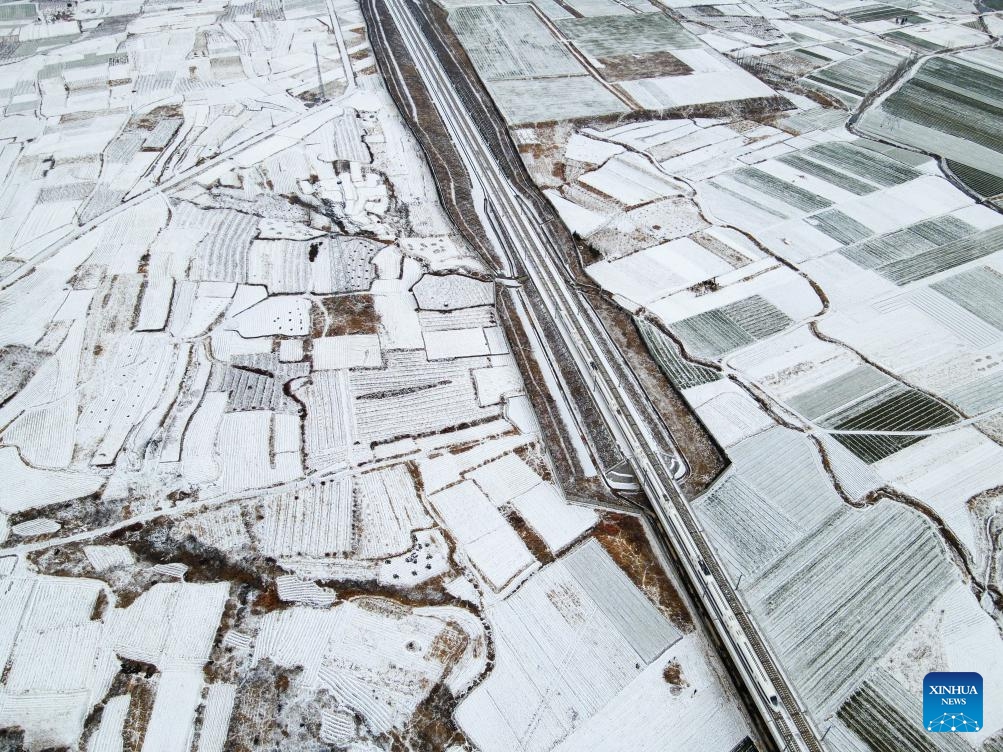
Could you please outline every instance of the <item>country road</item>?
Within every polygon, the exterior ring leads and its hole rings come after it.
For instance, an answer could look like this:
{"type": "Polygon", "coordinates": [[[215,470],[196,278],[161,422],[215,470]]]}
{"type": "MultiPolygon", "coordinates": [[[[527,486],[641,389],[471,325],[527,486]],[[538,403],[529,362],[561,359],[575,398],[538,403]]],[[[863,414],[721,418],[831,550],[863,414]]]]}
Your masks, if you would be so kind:
{"type": "MultiPolygon", "coordinates": [[[[534,286],[582,376],[591,389],[602,416],[651,503],[664,536],[711,617],[712,626],[739,673],[777,749],[824,750],[816,732],[737,592],[732,586],[678,485],[687,468],[648,400],[629,398],[641,391],[635,377],[590,306],[579,293],[546,224],[529,201],[520,194],[494,157],[471,114],[467,111],[414,16],[407,0],[385,0],[385,6],[373,2],[378,27],[392,21],[405,41],[404,50],[384,49],[390,56],[404,52],[411,58],[470,176],[478,212],[506,276],[521,268],[534,286]]],[[[386,67],[397,67],[394,59],[386,67]]]]}

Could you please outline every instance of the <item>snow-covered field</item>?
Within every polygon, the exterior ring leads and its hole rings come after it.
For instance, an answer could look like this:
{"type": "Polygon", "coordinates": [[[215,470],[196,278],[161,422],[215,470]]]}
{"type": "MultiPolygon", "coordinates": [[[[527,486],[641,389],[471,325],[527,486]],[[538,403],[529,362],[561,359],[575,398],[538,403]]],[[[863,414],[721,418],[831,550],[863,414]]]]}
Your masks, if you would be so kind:
{"type": "MultiPolygon", "coordinates": [[[[914,722],[926,670],[969,670],[998,675],[1002,622],[1000,530],[1003,357],[1003,274],[998,85],[1003,59],[994,43],[1002,15],[966,4],[893,6],[822,2],[775,5],[669,3],[674,25],[659,20],[634,37],[627,31],[648,11],[589,10],[558,18],[549,3],[537,5],[603,75],[623,72],[629,52],[638,66],[612,86],[660,115],[534,123],[510,129],[528,169],[557,214],[581,241],[583,273],[633,317],[653,357],[729,458],[731,467],[694,504],[698,517],[831,750],[940,749],[996,748],[1003,733],[1003,720],[988,716],[980,734],[928,742],[914,722]],[[750,106],[741,76],[715,80],[707,49],[769,85],[785,102],[750,106]],[[652,77],[657,50],[676,56],[672,76],[652,77]],[[727,106],[710,107],[718,92],[727,92],[727,106]],[[971,650],[944,649],[952,639],[971,650]]],[[[636,737],[587,726],[573,737],[582,748],[615,749],[636,737]]]]}
{"type": "MultiPolygon", "coordinates": [[[[707,649],[662,555],[639,521],[567,496],[554,471],[500,315],[491,271],[448,221],[423,156],[378,76],[361,10],[353,0],[98,4],[88,0],[65,8],[27,2],[0,6],[0,467],[0,748],[100,752],[216,752],[259,749],[432,750],[551,749],[588,724],[629,712],[615,703],[642,679],[676,698],[680,686],[701,693],[684,707],[717,708],[725,728],[715,732],[713,752],[727,752],[751,727],[715,656],[707,649]],[[662,677],[669,659],[680,671],[679,686],[662,677]]],[[[670,184],[628,160],[649,193],[670,184]]],[[[582,74],[617,112],[626,108],[599,83],[582,74]]],[[[599,188],[626,179],[611,169],[596,178],[599,188]]],[[[557,66],[549,48],[525,65],[557,66]]]]}

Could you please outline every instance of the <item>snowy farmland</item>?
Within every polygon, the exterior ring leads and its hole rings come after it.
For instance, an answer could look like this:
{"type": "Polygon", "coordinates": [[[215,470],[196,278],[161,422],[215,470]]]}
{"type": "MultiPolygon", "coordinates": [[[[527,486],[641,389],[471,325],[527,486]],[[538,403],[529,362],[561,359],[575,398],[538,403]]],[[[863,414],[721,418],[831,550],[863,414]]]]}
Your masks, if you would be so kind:
{"type": "MultiPolygon", "coordinates": [[[[54,3],[0,2],[0,589],[0,749],[105,752],[247,752],[251,750],[748,752],[770,748],[703,617],[700,588],[685,588],[617,444],[575,400],[596,381],[569,381],[573,359],[540,317],[524,247],[500,264],[485,236],[525,237],[486,196],[498,187],[435,123],[436,92],[422,76],[381,0],[203,0],[54,3]],[[572,487],[559,459],[573,453],[584,481],[572,487]]],[[[432,44],[493,158],[554,239],[561,220],[571,232],[567,258],[548,259],[639,376],[632,398],[651,397],[687,464],[681,495],[811,725],[830,752],[1003,750],[1003,537],[1003,243],[1000,102],[1002,13],[946,0],[893,5],[827,0],[701,4],[695,0],[426,0],[401,4],[432,44]],[[976,735],[930,739],[915,722],[925,672],[980,670],[987,686],[986,722],[976,735]],[[532,196],[519,157],[542,193],[532,196]]]]}
{"type": "MultiPolygon", "coordinates": [[[[617,699],[653,685],[676,702],[676,711],[718,709],[727,721],[711,752],[727,752],[751,734],[751,725],[653,534],[637,515],[609,511],[564,490],[531,405],[490,264],[452,225],[420,148],[379,75],[361,8],[352,0],[271,0],[246,4],[212,1],[0,5],[0,413],[0,660],[0,749],[106,752],[223,752],[227,750],[551,750],[591,721],[625,713],[617,699]],[[524,723],[515,742],[503,725],[524,723]]],[[[497,43],[482,50],[500,90],[519,80],[553,88],[553,73],[572,75],[587,103],[581,114],[629,108],[538,19],[532,37],[521,38],[528,7],[481,13],[464,9],[471,30],[489,22],[516,50],[501,60],[497,43]]],[[[512,111],[535,107],[513,88],[512,111]]]]}
{"type": "MultiPolygon", "coordinates": [[[[726,453],[730,466],[692,505],[718,556],[830,750],[996,749],[1003,719],[988,719],[978,738],[934,739],[913,728],[925,670],[968,670],[997,674],[1003,608],[1000,543],[1003,323],[997,315],[1003,290],[998,133],[999,13],[921,2],[908,7],[815,2],[770,6],[679,2],[622,6],[616,11],[538,2],[536,7],[606,80],[654,115],[567,117],[561,122],[511,123],[510,132],[530,175],[579,244],[570,263],[581,285],[598,285],[632,320],[640,339],[664,376],[661,389],[677,391],[726,453]],[[700,58],[709,49],[785,98],[743,107],[735,93],[726,107],[712,108],[710,92],[733,91],[700,58]],[[954,638],[976,647],[968,655],[943,645],[954,638]],[[703,99],[687,100],[692,82],[703,99]]],[[[615,749],[644,734],[609,734],[593,724],[569,738],[584,748],[615,749]]],[[[621,707],[640,700],[626,692],[621,707]]]]}
{"type": "Polygon", "coordinates": [[[776,91],[698,39],[666,14],[641,7],[629,9],[616,3],[582,3],[582,10],[552,12],[560,4],[467,4],[451,2],[444,6],[449,12],[449,23],[482,81],[510,126],[554,121],[605,118],[642,110],[665,110],[685,106],[775,97],[776,91]]]}

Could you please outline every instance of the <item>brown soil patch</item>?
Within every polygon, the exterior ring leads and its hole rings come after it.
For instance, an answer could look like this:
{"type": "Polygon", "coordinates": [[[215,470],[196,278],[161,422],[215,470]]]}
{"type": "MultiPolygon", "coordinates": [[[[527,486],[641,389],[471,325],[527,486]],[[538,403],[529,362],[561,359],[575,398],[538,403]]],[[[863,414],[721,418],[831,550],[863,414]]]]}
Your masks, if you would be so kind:
{"type": "Polygon", "coordinates": [[[151,715],[156,692],[153,682],[143,673],[129,674],[124,684],[130,696],[130,702],[123,729],[123,752],[140,752],[149,720],[151,715]]]}
{"type": "Polygon", "coordinates": [[[688,633],[694,630],[693,619],[682,597],[660,565],[648,541],[641,523],[637,517],[618,513],[606,513],[593,535],[603,546],[617,564],[630,578],[638,588],[644,592],[672,623],[683,632],[688,633]]]}
{"type": "Polygon", "coordinates": [[[324,297],[319,301],[325,311],[315,311],[312,317],[313,330],[313,337],[363,334],[376,334],[378,330],[379,318],[370,294],[347,294],[343,295],[324,297]],[[326,319],[324,313],[328,314],[326,319]]]}
{"type": "Polygon", "coordinates": [[[663,679],[672,687],[670,691],[673,695],[677,695],[681,693],[682,689],[689,686],[688,681],[684,678],[681,665],[677,661],[673,660],[665,665],[663,672],[663,679]]]}
{"type": "Polygon", "coordinates": [[[685,75],[692,72],[692,68],[666,50],[660,52],[623,54],[599,59],[602,65],[601,72],[605,79],[612,82],[629,81],[662,76],[670,76],[685,75]]]}
{"type": "Polygon", "coordinates": [[[453,719],[453,715],[457,702],[442,682],[434,686],[428,696],[420,703],[407,726],[403,731],[393,733],[391,737],[391,752],[411,752],[417,750],[444,750],[456,745],[465,749],[470,747],[468,741],[453,719]]]}
{"type": "Polygon", "coordinates": [[[545,564],[552,562],[555,558],[545,543],[529,525],[523,517],[514,509],[510,509],[505,512],[505,517],[536,559],[545,564]]]}
{"type": "Polygon", "coordinates": [[[281,740],[281,730],[276,714],[277,708],[281,707],[281,700],[291,684],[290,678],[300,672],[279,667],[267,659],[262,661],[245,676],[237,695],[230,722],[225,749],[235,752],[255,752],[262,749],[277,749],[281,740]]]}

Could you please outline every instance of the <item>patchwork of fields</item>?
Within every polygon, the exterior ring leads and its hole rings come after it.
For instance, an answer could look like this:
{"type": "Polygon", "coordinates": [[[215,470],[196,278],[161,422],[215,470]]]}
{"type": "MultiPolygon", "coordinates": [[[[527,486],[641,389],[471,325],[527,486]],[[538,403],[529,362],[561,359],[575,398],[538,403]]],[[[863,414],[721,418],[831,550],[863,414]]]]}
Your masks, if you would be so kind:
{"type": "MultiPolygon", "coordinates": [[[[258,749],[551,749],[624,696],[643,696],[655,672],[675,713],[702,710],[701,729],[714,727],[713,709],[729,714],[715,749],[726,752],[747,738],[750,725],[642,520],[565,497],[554,470],[497,306],[490,270],[447,220],[422,153],[376,71],[360,9],[352,2],[221,2],[82,4],[67,10],[31,3],[0,5],[0,53],[5,69],[0,107],[0,432],[0,621],[0,748],[191,752],[258,749]],[[672,682],[658,675],[679,645],[672,682]],[[677,693],[679,682],[701,693],[698,700],[677,693]]],[[[498,44],[482,50],[500,84],[578,71],[581,63],[550,42],[549,31],[521,37],[525,8],[492,21],[515,53],[502,60],[498,44]]]]}
{"type": "Polygon", "coordinates": [[[690,53],[709,48],[769,85],[778,97],[760,111],[741,107],[741,95],[729,96],[729,108],[674,111],[690,74],[681,66],[655,84],[627,75],[607,79],[652,114],[613,119],[598,112],[556,123],[507,120],[525,165],[561,219],[581,241],[582,282],[597,285],[633,317],[639,334],[661,371],[724,448],[732,466],[693,506],[732,578],[831,750],[996,749],[1003,720],[994,710],[978,734],[961,741],[918,735],[910,726],[925,671],[965,669],[999,674],[1003,596],[999,517],[1003,496],[1003,323],[997,314],[1003,294],[1003,223],[998,204],[999,55],[994,39],[1003,29],[1002,15],[933,2],[905,5],[816,3],[697,5],[683,2],[642,9],[627,6],[605,18],[571,6],[553,25],[602,77],[609,55],[671,55],[696,72],[690,53]],[[946,635],[936,624],[948,600],[961,623],[946,635]],[[979,645],[978,658],[945,646],[956,637],[979,645]]]}
{"type": "MultiPolygon", "coordinates": [[[[764,740],[695,609],[652,529],[626,463],[603,468],[592,436],[560,434],[603,499],[563,489],[541,406],[571,411],[561,370],[534,369],[549,353],[522,278],[500,279],[469,230],[509,231],[447,212],[484,186],[437,183],[427,163],[449,160],[415,138],[431,106],[409,67],[388,90],[369,44],[390,30],[368,27],[355,0],[82,0],[70,3],[0,2],[0,586],[0,749],[105,752],[217,752],[256,749],[749,752],[764,740]]],[[[1003,13],[961,2],[609,0],[422,0],[463,96],[485,92],[512,142],[554,219],[574,233],[573,253],[555,262],[648,375],[727,458],[727,468],[688,502],[734,588],[828,751],[1003,750],[1003,580],[1003,55],[1003,13]],[[979,670],[986,679],[986,723],[966,737],[924,734],[915,721],[925,672],[979,670]]]]}

